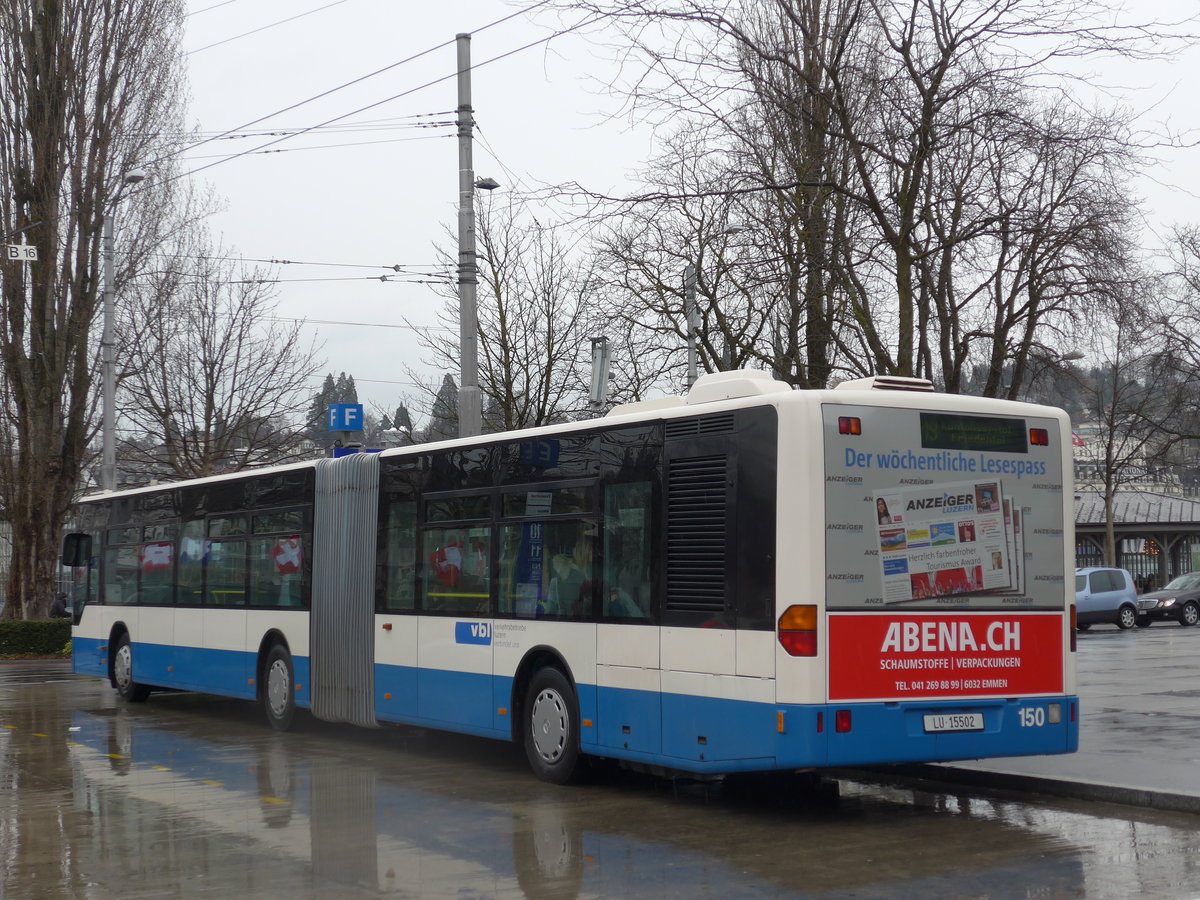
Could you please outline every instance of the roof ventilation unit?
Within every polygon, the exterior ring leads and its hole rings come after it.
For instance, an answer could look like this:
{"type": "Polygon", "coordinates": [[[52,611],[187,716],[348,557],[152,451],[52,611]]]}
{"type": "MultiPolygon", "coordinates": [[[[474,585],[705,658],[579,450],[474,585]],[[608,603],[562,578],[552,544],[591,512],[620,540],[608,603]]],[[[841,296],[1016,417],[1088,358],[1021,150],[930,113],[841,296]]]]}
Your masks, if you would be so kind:
{"type": "Polygon", "coordinates": [[[698,378],[691,388],[687,396],[688,405],[713,402],[728,399],[758,396],[775,393],[792,391],[791,386],[775,379],[765,371],[744,369],[707,374],[698,378]]]}
{"type": "Polygon", "coordinates": [[[881,390],[921,392],[935,392],[935,387],[928,379],[887,375],[876,375],[868,377],[843,382],[835,386],[834,390],[864,390],[868,391],[881,390]]]}

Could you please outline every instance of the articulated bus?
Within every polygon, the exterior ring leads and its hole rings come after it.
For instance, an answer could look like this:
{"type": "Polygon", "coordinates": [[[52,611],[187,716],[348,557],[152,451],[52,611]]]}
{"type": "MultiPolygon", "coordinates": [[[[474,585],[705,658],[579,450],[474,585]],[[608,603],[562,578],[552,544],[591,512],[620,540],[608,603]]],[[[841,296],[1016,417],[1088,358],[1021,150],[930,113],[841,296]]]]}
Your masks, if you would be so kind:
{"type": "Polygon", "coordinates": [[[685,396],[618,407],[601,419],[321,460],[86,497],[62,550],[75,575],[74,670],[107,678],[125,700],[138,702],[160,689],[190,690],[260,701],[272,726],[285,731],[299,706],[323,720],[369,726],[398,722],[520,742],[536,775],[555,784],[573,780],[588,756],[661,771],[719,774],[1073,752],[1078,740],[1073,611],[1068,595],[1073,529],[1069,421],[1060,409],[939,393],[921,380],[875,377],[820,391],[796,391],[762,373],[743,371],[703,376],[685,396]]]}

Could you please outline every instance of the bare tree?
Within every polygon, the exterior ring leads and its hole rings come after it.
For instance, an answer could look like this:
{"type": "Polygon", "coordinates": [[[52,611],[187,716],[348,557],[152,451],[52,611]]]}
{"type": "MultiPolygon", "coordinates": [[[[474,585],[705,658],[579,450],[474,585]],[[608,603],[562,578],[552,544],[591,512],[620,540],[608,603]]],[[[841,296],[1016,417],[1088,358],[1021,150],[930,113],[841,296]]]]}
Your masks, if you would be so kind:
{"type": "Polygon", "coordinates": [[[890,0],[576,0],[621,26],[635,49],[624,56],[634,74],[626,88],[632,107],[712,138],[710,150],[726,158],[706,164],[723,175],[681,187],[652,173],[654,205],[674,208],[722,193],[755,223],[756,264],[774,269],[772,307],[756,298],[747,322],[765,318],[774,347],[760,344],[743,356],[784,369],[797,384],[820,385],[838,368],[920,375],[940,380],[952,391],[980,359],[1020,381],[1048,323],[1088,295],[1081,267],[1126,228],[1132,206],[1120,183],[1134,161],[1120,116],[1066,114],[1064,60],[1099,53],[1138,55],[1160,52],[1187,37],[1155,22],[1114,26],[1107,3],[1088,0],[936,0],[911,4],[890,0]]]}
{"type": "Polygon", "coordinates": [[[154,275],[152,288],[140,292],[124,325],[129,339],[120,389],[125,400],[121,413],[131,438],[121,448],[129,465],[159,477],[189,478],[282,461],[296,454],[309,425],[304,419],[305,385],[321,365],[314,343],[301,340],[302,324],[276,319],[276,305],[267,272],[246,270],[210,250],[201,232],[172,265],[154,275]]]}
{"type": "MultiPolygon", "coordinates": [[[[586,265],[575,261],[554,228],[534,220],[518,201],[489,200],[481,207],[478,231],[480,282],[477,304],[480,381],[486,430],[497,431],[531,427],[565,420],[586,410],[590,337],[598,325],[594,299],[595,282],[586,265]]],[[[449,335],[458,322],[458,294],[447,290],[448,303],[440,315],[446,331],[424,330],[421,340],[431,353],[430,363],[439,368],[458,370],[458,339],[449,335]]]]}
{"type": "Polygon", "coordinates": [[[1092,365],[1083,383],[1082,398],[1090,414],[1094,433],[1090,462],[1094,469],[1105,502],[1106,524],[1105,559],[1107,565],[1117,564],[1112,508],[1117,492],[1132,482],[1145,478],[1148,470],[1168,462],[1173,447],[1196,434],[1196,402],[1188,399],[1200,389],[1200,374],[1195,357],[1186,361],[1187,353],[1195,354],[1200,333],[1181,323],[1177,310],[1166,316],[1161,278],[1147,274],[1112,282],[1121,286],[1107,295],[1088,320],[1086,333],[1077,338],[1092,365]]]}
{"type": "MultiPolygon", "coordinates": [[[[4,617],[44,616],[52,602],[59,529],[75,496],[91,428],[94,323],[101,286],[100,247],[103,222],[128,171],[161,158],[180,133],[179,112],[182,95],[178,43],[186,8],[180,0],[0,0],[0,197],[0,225],[6,242],[25,241],[37,249],[38,259],[33,264],[4,263],[0,291],[0,350],[5,376],[0,478],[4,515],[14,530],[4,617]]],[[[170,204],[127,203],[126,222],[145,237],[142,248],[153,248],[170,204]]]]}

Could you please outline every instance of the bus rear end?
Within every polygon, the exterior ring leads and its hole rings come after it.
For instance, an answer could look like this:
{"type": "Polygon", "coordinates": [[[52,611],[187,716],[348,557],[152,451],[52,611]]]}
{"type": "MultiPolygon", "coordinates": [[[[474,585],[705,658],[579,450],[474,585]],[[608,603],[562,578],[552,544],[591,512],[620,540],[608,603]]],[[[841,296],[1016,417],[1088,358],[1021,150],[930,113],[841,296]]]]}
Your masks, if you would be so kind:
{"type": "MultiPolygon", "coordinates": [[[[836,766],[1066,753],[1078,748],[1078,711],[1068,574],[1072,573],[1073,528],[1069,422],[1064,412],[1047,407],[918,391],[878,390],[872,379],[816,396],[781,429],[799,440],[819,426],[822,445],[794,475],[781,477],[780,504],[785,509],[789,492],[815,512],[810,523],[781,527],[780,610],[777,698],[781,706],[814,704],[823,765],[836,766]],[[812,625],[809,645],[794,640],[792,625],[808,618],[812,625]],[[788,557],[789,531],[797,545],[813,549],[788,557]]],[[[803,765],[815,742],[800,741],[791,764],[803,765]]]]}

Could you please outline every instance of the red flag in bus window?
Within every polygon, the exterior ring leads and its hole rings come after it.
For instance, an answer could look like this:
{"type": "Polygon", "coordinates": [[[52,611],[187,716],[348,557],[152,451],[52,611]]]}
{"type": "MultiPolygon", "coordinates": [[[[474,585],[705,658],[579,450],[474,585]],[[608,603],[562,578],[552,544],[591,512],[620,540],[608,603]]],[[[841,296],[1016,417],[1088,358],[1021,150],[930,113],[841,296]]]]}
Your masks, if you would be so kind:
{"type": "Polygon", "coordinates": [[[300,569],[302,562],[301,542],[299,536],[293,536],[288,538],[282,538],[276,541],[270,552],[278,572],[285,575],[296,573],[300,569]]]}
{"type": "Polygon", "coordinates": [[[463,545],[458,542],[438,546],[430,555],[430,562],[434,569],[437,579],[446,587],[454,587],[458,584],[462,570],[463,558],[463,545]]]}
{"type": "Polygon", "coordinates": [[[173,546],[169,543],[155,543],[145,545],[142,550],[141,568],[143,572],[163,571],[171,568],[173,546]]]}

